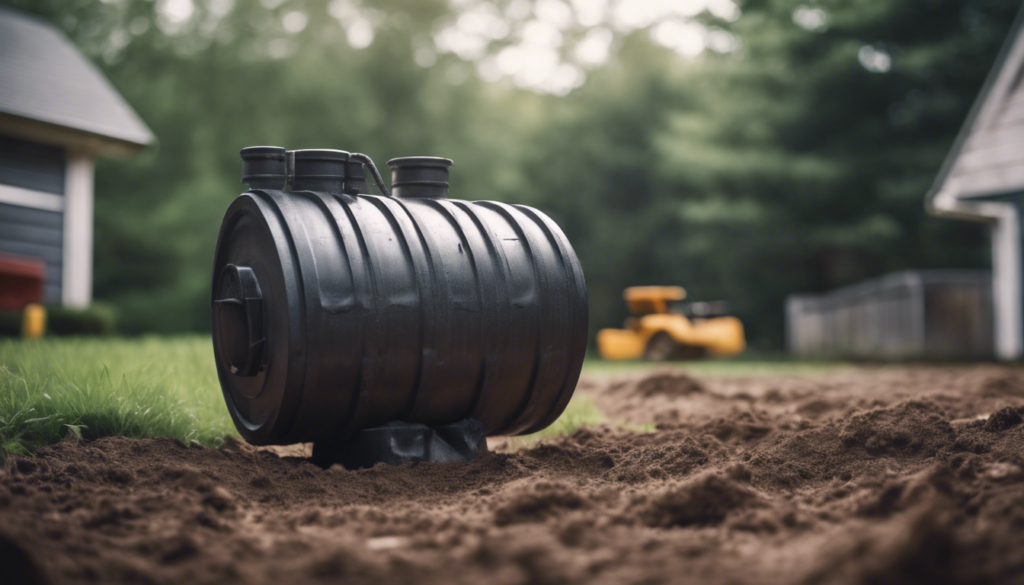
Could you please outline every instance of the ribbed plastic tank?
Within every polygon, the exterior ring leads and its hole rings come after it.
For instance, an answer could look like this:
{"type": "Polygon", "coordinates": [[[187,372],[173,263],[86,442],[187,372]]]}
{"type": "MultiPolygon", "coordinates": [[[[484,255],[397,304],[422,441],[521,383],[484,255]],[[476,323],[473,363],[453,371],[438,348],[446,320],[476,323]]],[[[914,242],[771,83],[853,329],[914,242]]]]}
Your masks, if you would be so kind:
{"type": "Polygon", "coordinates": [[[243,438],[256,445],[344,439],[359,430],[394,421],[440,425],[470,418],[480,421],[487,436],[534,433],[552,423],[564,410],[578,381],[587,339],[587,297],[583,272],[570,244],[556,224],[541,212],[523,205],[447,199],[449,159],[418,157],[392,160],[392,196],[366,194],[366,176],[354,161],[370,159],[341,151],[292,151],[287,156],[260,146],[255,165],[246,160],[246,175],[261,175],[259,183],[233,201],[224,217],[216,249],[212,291],[214,344],[218,373],[230,414],[243,438]],[[287,158],[288,184],[307,188],[288,191],[266,188],[266,175],[278,175],[287,158]]]}

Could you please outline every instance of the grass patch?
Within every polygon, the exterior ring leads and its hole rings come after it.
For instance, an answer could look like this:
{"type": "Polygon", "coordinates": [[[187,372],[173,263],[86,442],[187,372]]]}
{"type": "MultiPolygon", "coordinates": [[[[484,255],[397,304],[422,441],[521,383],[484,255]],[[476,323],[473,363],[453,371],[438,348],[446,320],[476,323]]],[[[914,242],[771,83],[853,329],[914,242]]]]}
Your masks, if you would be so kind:
{"type": "Polygon", "coordinates": [[[216,374],[209,339],[205,337],[186,338],[96,339],[48,339],[36,341],[0,340],[0,446],[5,452],[26,453],[41,445],[57,441],[70,433],[89,439],[114,435],[134,437],[172,437],[187,444],[194,441],[207,445],[217,445],[224,436],[237,434],[224,404],[216,374]]]}
{"type": "MultiPolygon", "coordinates": [[[[170,437],[186,443],[195,441],[205,445],[218,445],[225,436],[238,436],[225,406],[216,373],[210,340],[205,336],[184,337],[112,338],[50,338],[36,341],[0,340],[0,451],[22,454],[71,434],[90,440],[105,436],[170,437]]],[[[530,445],[541,438],[572,433],[581,426],[602,423],[605,418],[588,396],[576,395],[561,417],[552,425],[537,434],[510,439],[530,445]]]]}
{"type": "Polygon", "coordinates": [[[571,434],[583,426],[591,426],[600,424],[606,421],[604,414],[599,410],[591,397],[582,393],[575,393],[561,416],[550,426],[536,433],[528,435],[509,437],[505,438],[505,450],[512,451],[531,446],[541,439],[571,434]]]}
{"type": "MultiPolygon", "coordinates": [[[[223,401],[208,335],[187,337],[107,338],[49,338],[36,341],[0,340],[0,452],[28,453],[40,445],[55,442],[71,433],[88,440],[113,435],[136,437],[172,437],[186,444],[195,441],[205,445],[218,445],[225,436],[238,436],[223,401]]],[[[763,375],[817,372],[835,368],[836,364],[771,361],[721,360],[680,364],[684,369],[698,375],[763,375]]],[[[513,445],[526,446],[542,438],[570,434],[582,426],[607,422],[590,397],[577,393],[562,416],[553,425],[533,435],[508,439],[513,445]]],[[[640,373],[663,366],[639,362],[606,362],[588,358],[584,365],[585,374],[598,376],[640,373]]]]}

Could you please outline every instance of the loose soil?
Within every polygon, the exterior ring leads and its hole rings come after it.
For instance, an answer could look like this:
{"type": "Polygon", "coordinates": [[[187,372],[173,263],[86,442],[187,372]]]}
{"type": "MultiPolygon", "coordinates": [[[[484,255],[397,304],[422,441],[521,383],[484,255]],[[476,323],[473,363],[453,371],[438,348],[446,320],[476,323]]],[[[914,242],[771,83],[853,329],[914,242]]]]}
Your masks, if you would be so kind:
{"type": "Polygon", "coordinates": [[[304,459],[230,440],[219,448],[188,447],[170,440],[111,438],[85,443],[69,440],[40,450],[35,457],[9,457],[0,472],[0,581],[16,583],[451,583],[910,583],[1024,583],[1024,371],[993,366],[862,368],[810,376],[697,379],[675,369],[635,380],[584,380],[581,385],[614,424],[579,431],[514,452],[495,452],[469,464],[422,464],[354,471],[318,468],[304,459]],[[632,431],[654,423],[656,432],[632,431]]]}

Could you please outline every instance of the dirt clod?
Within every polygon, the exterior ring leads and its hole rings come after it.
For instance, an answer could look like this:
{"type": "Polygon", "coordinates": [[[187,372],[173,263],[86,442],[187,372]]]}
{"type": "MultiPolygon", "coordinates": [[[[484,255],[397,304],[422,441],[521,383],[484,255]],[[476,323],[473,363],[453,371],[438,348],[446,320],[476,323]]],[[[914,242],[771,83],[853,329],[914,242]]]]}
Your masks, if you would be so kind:
{"type": "Polygon", "coordinates": [[[676,396],[685,396],[704,392],[705,388],[698,380],[680,371],[666,371],[651,375],[641,380],[631,389],[635,394],[646,397],[657,395],[676,396]]]}
{"type": "Polygon", "coordinates": [[[649,526],[666,528],[676,526],[680,527],[717,525],[724,521],[731,512],[757,500],[757,496],[753,490],[725,476],[716,474],[710,474],[674,485],[655,495],[642,497],[636,507],[636,512],[640,520],[649,526]]]}
{"type": "Polygon", "coordinates": [[[528,484],[519,489],[512,489],[506,502],[499,505],[495,512],[495,523],[500,526],[521,522],[530,522],[541,521],[565,511],[582,509],[588,504],[577,490],[563,484],[557,483],[540,482],[536,484],[528,484]]]}
{"type": "Polygon", "coordinates": [[[990,416],[985,423],[983,428],[988,431],[993,432],[998,432],[1006,430],[1021,424],[1024,421],[1019,410],[1011,407],[1007,407],[990,416]]]}

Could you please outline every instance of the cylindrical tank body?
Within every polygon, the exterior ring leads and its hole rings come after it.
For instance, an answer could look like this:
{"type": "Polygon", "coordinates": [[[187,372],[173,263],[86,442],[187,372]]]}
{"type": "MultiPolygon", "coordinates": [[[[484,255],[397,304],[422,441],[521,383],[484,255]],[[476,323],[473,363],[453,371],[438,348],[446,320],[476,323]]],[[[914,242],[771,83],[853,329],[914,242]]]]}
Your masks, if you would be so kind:
{"type": "Polygon", "coordinates": [[[549,217],[527,206],[426,197],[411,198],[305,191],[254,189],[239,196],[226,212],[217,246],[213,281],[214,342],[219,378],[234,422],[245,439],[258,445],[341,439],[355,431],[395,420],[443,425],[469,417],[479,420],[488,435],[529,433],[549,425],[562,413],[573,392],[581,369],[587,337],[587,297],[582,269],[567,239],[549,217]]]}

